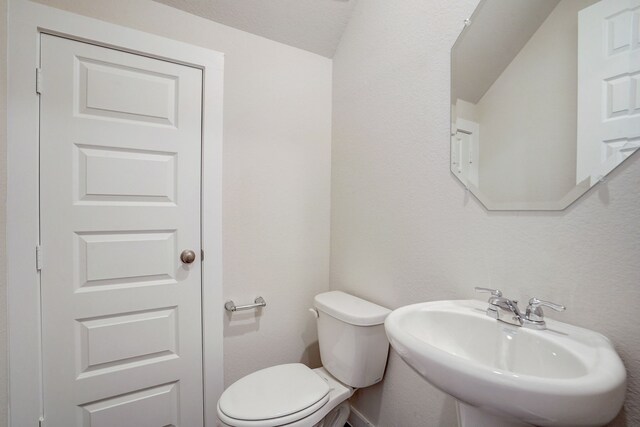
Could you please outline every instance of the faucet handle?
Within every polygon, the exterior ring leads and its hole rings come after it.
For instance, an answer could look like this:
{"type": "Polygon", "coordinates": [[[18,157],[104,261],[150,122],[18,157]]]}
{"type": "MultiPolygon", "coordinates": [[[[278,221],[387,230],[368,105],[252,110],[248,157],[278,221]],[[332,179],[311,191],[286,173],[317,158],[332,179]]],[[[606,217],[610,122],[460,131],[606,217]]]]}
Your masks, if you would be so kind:
{"type": "Polygon", "coordinates": [[[534,297],[529,300],[529,304],[528,309],[530,308],[533,312],[541,307],[547,307],[559,312],[565,311],[566,307],[562,305],[547,301],[541,300],[535,297],[534,297]]]}
{"type": "Polygon", "coordinates": [[[475,291],[481,293],[489,293],[493,296],[498,297],[502,297],[502,295],[503,295],[501,291],[497,289],[486,288],[482,287],[474,287],[475,291]]]}
{"type": "Polygon", "coordinates": [[[565,306],[551,302],[538,299],[534,297],[529,300],[529,304],[526,310],[525,318],[525,322],[529,327],[533,327],[537,329],[545,329],[546,327],[544,317],[544,313],[541,307],[547,307],[560,312],[566,310],[565,306]]]}

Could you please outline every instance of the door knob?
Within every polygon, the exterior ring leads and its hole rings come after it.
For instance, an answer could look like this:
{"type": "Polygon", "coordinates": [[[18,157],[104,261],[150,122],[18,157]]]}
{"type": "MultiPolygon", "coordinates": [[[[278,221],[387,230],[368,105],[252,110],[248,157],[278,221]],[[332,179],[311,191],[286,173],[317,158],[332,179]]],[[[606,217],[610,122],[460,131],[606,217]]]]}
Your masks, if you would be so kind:
{"type": "Polygon", "coordinates": [[[195,251],[191,250],[183,250],[180,256],[181,261],[185,264],[189,264],[193,263],[196,257],[195,251]]]}

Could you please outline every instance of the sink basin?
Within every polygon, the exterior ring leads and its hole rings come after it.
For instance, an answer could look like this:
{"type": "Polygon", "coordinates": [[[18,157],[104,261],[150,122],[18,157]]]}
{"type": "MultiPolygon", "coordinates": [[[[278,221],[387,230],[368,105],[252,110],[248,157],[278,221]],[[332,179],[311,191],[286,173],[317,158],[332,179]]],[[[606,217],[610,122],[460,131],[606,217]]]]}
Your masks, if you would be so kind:
{"type": "Polygon", "coordinates": [[[533,330],[507,324],[485,315],[487,303],[471,300],[427,302],[403,307],[392,312],[386,319],[385,326],[390,343],[402,359],[430,383],[459,401],[461,424],[472,426],[488,425],[585,426],[602,426],[614,418],[622,406],[626,387],[626,372],[622,362],[608,339],[599,333],[560,322],[547,319],[547,330],[533,330]]]}

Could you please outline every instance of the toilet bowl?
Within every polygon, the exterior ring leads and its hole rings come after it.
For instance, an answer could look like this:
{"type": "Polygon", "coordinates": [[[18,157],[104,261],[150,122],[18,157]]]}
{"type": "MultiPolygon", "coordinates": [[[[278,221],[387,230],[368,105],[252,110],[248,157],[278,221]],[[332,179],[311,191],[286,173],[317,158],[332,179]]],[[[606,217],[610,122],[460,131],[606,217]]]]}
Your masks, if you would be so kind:
{"type": "Polygon", "coordinates": [[[227,388],[218,401],[217,412],[222,426],[231,427],[343,427],[351,411],[347,401],[357,388],[366,387],[381,381],[385,369],[389,346],[384,329],[384,320],[391,310],[342,292],[334,291],[317,295],[313,301],[317,315],[318,339],[323,367],[312,370],[303,364],[295,363],[274,366],[254,372],[240,379],[227,388]]]}
{"type": "Polygon", "coordinates": [[[269,427],[282,426],[309,427],[314,426],[323,427],[344,426],[349,414],[349,407],[343,408],[340,414],[330,414],[353,394],[354,389],[341,383],[334,378],[323,368],[311,369],[302,364],[295,363],[275,366],[258,371],[243,378],[228,388],[218,403],[218,414],[223,426],[238,427],[269,427]],[[327,422],[327,415],[334,415],[332,422],[327,422]]]}

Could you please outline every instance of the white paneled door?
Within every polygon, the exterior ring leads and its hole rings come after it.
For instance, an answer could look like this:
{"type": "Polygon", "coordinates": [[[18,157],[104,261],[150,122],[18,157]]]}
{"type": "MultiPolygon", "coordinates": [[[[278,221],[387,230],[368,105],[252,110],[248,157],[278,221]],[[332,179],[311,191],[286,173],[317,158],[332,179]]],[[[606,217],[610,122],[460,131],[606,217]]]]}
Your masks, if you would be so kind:
{"type": "Polygon", "coordinates": [[[576,177],[577,183],[590,177],[592,186],[640,147],[640,0],[603,0],[579,12],[578,63],[578,118],[577,173],[576,177]]]}
{"type": "Polygon", "coordinates": [[[41,35],[41,126],[40,130],[41,272],[44,415],[46,427],[126,427],[203,426],[203,405],[200,230],[201,124],[202,72],[198,69],[49,35],[41,35]],[[183,262],[181,255],[186,249],[195,252],[194,263],[183,262]]]}

